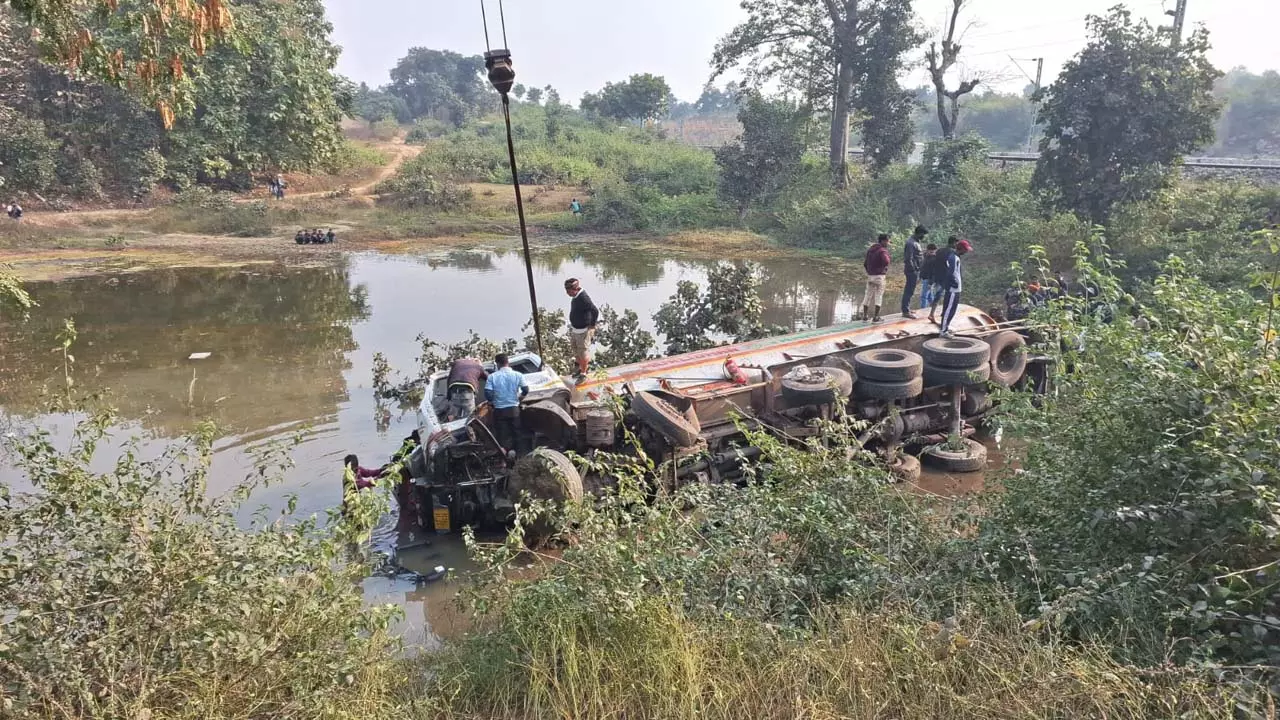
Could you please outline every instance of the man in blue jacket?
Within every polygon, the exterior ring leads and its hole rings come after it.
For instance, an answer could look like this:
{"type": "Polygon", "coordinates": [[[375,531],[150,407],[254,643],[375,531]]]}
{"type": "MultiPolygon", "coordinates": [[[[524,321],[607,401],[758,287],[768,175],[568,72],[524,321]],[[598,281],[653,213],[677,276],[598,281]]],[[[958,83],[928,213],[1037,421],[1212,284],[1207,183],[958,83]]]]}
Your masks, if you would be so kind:
{"type": "Polygon", "coordinates": [[[940,258],[944,264],[939,273],[944,291],[941,325],[941,336],[946,337],[951,337],[950,327],[957,311],[963,286],[961,258],[972,250],[972,244],[967,240],[959,240],[954,247],[954,252],[948,253],[940,258]]]}

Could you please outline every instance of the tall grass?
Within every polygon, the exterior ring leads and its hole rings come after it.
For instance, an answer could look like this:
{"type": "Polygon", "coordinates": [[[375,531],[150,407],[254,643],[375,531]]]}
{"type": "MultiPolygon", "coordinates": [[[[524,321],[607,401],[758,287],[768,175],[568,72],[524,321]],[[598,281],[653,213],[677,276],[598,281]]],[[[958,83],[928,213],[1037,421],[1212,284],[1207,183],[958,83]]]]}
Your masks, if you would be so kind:
{"type": "Polygon", "coordinates": [[[764,624],[730,619],[694,621],[675,608],[649,601],[626,613],[549,612],[542,623],[500,630],[464,640],[435,662],[429,717],[537,720],[544,718],[704,720],[754,718],[974,718],[1232,718],[1233,704],[1221,689],[1189,672],[1162,670],[1144,671],[1115,664],[1099,648],[1062,646],[1020,629],[1018,618],[1006,608],[965,608],[946,624],[929,622],[910,612],[833,609],[807,634],[794,638],[764,624]]]}

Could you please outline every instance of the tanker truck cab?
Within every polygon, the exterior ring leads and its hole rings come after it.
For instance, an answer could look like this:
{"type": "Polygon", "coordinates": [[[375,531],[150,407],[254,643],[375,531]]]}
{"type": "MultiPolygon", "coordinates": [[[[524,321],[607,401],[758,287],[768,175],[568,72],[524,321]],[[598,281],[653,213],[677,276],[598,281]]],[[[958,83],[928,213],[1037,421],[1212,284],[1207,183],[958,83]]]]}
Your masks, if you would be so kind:
{"type": "MultiPolygon", "coordinates": [[[[489,525],[508,521],[514,507],[508,492],[508,482],[515,464],[511,453],[500,445],[492,428],[492,405],[481,401],[474,414],[467,418],[449,420],[448,368],[429,375],[416,414],[418,429],[423,444],[410,456],[408,467],[418,501],[420,525],[441,532],[455,530],[465,525],[489,525]]],[[[573,424],[566,411],[571,392],[564,380],[535,353],[521,352],[510,356],[510,367],[524,376],[530,392],[522,401],[523,433],[525,442],[534,446],[543,444],[544,434],[558,436],[565,432],[565,423],[573,424]]],[[[486,372],[493,374],[497,369],[492,360],[484,362],[486,372]]]]}

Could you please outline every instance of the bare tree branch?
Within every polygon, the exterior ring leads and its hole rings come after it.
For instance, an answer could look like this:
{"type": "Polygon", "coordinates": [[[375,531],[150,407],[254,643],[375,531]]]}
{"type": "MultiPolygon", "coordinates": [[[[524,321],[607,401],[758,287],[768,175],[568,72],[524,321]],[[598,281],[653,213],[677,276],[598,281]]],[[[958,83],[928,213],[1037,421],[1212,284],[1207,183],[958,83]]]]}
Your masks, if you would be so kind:
{"type": "Polygon", "coordinates": [[[940,51],[938,42],[931,43],[926,53],[926,63],[935,92],[937,114],[944,139],[954,139],[956,132],[960,109],[959,100],[962,96],[972,93],[981,82],[980,77],[962,81],[955,90],[947,90],[946,74],[956,63],[963,47],[956,40],[956,33],[961,11],[969,4],[971,0],[952,0],[952,7],[941,42],[940,51]]]}

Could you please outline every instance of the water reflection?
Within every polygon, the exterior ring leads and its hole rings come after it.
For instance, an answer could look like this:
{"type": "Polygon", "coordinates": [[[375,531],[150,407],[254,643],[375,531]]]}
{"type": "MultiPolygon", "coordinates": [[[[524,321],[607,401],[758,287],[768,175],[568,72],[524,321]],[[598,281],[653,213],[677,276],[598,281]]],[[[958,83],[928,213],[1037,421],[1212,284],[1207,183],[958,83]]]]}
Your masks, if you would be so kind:
{"type": "Polygon", "coordinates": [[[351,325],[370,316],[365,289],[352,283],[346,262],[331,267],[246,271],[235,269],[178,269],[30,284],[28,289],[39,306],[27,322],[5,322],[0,329],[7,341],[0,345],[0,405],[11,413],[34,414],[43,406],[42,390],[62,383],[62,356],[50,354],[65,319],[74,319],[78,336],[73,350],[80,385],[113,389],[110,399],[123,416],[162,436],[178,436],[202,419],[212,419],[230,433],[241,435],[333,416],[348,396],[343,373],[351,367],[346,355],[356,348],[351,325]],[[191,353],[211,353],[207,359],[189,360],[191,353]]]}

